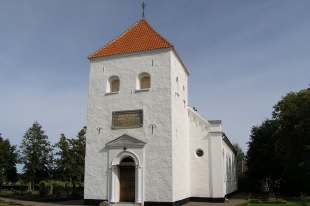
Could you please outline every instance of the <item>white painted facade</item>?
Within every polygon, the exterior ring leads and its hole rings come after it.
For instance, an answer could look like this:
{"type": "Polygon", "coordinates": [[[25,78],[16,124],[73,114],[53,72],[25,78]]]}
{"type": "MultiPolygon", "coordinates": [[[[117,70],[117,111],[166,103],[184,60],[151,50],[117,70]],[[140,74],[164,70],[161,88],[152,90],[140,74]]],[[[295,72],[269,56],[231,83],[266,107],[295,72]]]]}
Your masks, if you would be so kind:
{"type": "Polygon", "coordinates": [[[220,121],[209,121],[200,116],[197,112],[188,106],[188,72],[172,47],[171,49],[159,49],[143,52],[99,58],[90,62],[89,94],[88,101],[86,148],[85,167],[85,173],[84,198],[91,200],[106,200],[113,203],[120,201],[120,187],[118,167],[123,157],[132,157],[135,163],[135,202],[143,204],[149,202],[175,202],[192,197],[203,198],[224,198],[226,194],[233,192],[237,189],[236,176],[236,168],[235,154],[225,135],[220,121]],[[143,126],[139,128],[117,129],[112,129],[112,112],[119,111],[134,110],[143,110],[143,126]],[[142,91],[137,90],[137,82],[139,74],[147,72],[151,77],[151,89],[142,91]],[[118,76],[120,81],[120,91],[115,93],[109,93],[108,82],[111,76],[118,76]],[[196,153],[197,149],[201,149],[204,154],[199,158],[196,153]]]}

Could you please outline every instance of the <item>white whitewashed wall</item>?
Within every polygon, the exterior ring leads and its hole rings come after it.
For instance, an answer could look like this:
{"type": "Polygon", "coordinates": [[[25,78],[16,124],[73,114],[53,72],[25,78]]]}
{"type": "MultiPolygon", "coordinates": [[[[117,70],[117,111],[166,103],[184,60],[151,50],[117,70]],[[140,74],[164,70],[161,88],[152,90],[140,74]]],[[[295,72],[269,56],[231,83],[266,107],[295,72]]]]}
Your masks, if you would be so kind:
{"type": "Polygon", "coordinates": [[[91,62],[90,70],[89,91],[87,126],[88,128],[87,135],[85,179],[85,199],[108,199],[108,164],[107,151],[105,147],[106,143],[120,136],[125,133],[147,143],[144,148],[145,158],[143,167],[144,181],[144,201],[163,201],[172,202],[172,143],[171,138],[172,128],[171,124],[172,120],[171,115],[171,90],[170,75],[171,55],[170,50],[157,50],[155,51],[129,55],[115,56],[96,60],[91,62]],[[112,115],[112,111],[133,110],[136,109],[143,109],[144,115],[144,124],[142,128],[132,129],[123,129],[111,130],[112,115]],[[138,75],[143,72],[148,72],[151,76],[151,89],[147,92],[136,92],[136,80],[138,75]],[[120,76],[120,94],[106,95],[106,89],[108,78],[114,75],[120,76]],[[152,134],[151,125],[155,125],[154,133],[152,134]],[[99,134],[97,128],[102,128],[99,134]]]}
{"type": "Polygon", "coordinates": [[[179,59],[174,52],[171,52],[171,78],[172,118],[172,152],[173,162],[173,201],[178,201],[190,197],[190,173],[189,138],[188,111],[187,113],[188,95],[187,93],[188,89],[188,74],[186,69],[182,64],[179,59]]]}
{"type": "MultiPolygon", "coordinates": [[[[188,74],[173,50],[169,49],[165,49],[126,55],[112,56],[91,61],[90,70],[88,107],[87,120],[87,132],[86,145],[84,199],[109,199],[109,185],[111,157],[116,155],[117,150],[108,152],[104,144],[122,135],[126,134],[145,142],[145,146],[142,150],[134,151],[141,159],[143,187],[141,196],[143,201],[170,202],[181,200],[190,197],[210,197],[221,198],[236,189],[236,182],[235,173],[227,163],[230,158],[234,160],[234,154],[222,139],[222,131],[221,123],[215,126],[211,124],[197,113],[188,107],[188,85],[187,80],[188,74]],[[143,109],[143,127],[134,129],[112,129],[112,111],[136,110],[143,109]],[[144,92],[136,92],[137,76],[143,72],[151,74],[151,90],[144,92]],[[107,95],[107,82],[110,77],[116,75],[120,78],[120,93],[107,95]],[[196,149],[202,149],[204,153],[203,157],[197,157],[196,149]]],[[[236,164],[231,159],[231,165],[236,164]]]]}
{"type": "Polygon", "coordinates": [[[210,197],[210,192],[212,185],[210,184],[210,180],[211,176],[210,169],[209,139],[208,134],[209,130],[208,126],[209,126],[208,122],[200,117],[196,112],[189,108],[188,110],[189,120],[189,124],[190,150],[189,154],[190,158],[191,184],[190,186],[191,190],[191,197],[210,197]],[[197,157],[196,152],[197,148],[203,150],[204,154],[202,157],[197,157]]]}

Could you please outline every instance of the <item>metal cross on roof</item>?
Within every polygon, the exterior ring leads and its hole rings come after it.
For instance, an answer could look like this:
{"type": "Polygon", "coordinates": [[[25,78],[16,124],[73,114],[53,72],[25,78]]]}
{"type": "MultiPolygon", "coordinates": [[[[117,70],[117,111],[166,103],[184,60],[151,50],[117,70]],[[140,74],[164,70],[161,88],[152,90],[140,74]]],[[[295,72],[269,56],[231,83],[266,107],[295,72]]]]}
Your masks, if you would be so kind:
{"type": "Polygon", "coordinates": [[[144,1],[142,3],[142,18],[146,17],[145,16],[145,9],[146,5],[144,1]]]}

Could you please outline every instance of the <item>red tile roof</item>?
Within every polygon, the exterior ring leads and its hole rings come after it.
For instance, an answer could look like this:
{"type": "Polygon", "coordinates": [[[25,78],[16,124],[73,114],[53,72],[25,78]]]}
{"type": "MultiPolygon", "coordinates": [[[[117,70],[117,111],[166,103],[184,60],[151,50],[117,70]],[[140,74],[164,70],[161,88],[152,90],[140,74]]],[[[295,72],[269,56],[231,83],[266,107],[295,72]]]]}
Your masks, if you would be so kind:
{"type": "Polygon", "coordinates": [[[111,41],[102,48],[99,49],[87,57],[91,59],[119,54],[124,54],[136,52],[150,51],[150,50],[166,48],[173,48],[173,45],[163,38],[160,34],[155,31],[145,19],[141,19],[133,25],[126,31],[118,37],[111,41]]]}

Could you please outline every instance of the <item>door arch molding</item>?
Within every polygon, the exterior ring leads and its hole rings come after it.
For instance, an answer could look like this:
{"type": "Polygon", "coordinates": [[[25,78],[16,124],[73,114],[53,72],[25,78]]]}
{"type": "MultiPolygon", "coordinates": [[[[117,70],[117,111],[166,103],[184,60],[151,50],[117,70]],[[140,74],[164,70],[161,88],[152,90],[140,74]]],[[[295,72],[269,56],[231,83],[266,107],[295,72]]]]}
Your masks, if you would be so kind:
{"type": "Polygon", "coordinates": [[[135,153],[128,151],[123,151],[121,152],[114,158],[112,162],[112,166],[115,166],[120,164],[123,159],[127,157],[131,157],[134,161],[136,166],[140,166],[140,161],[138,157],[135,153]]]}
{"type": "Polygon", "coordinates": [[[126,150],[127,151],[122,151],[117,154],[113,159],[111,163],[110,175],[109,176],[110,181],[109,193],[110,195],[109,202],[113,203],[117,203],[120,202],[120,169],[119,167],[123,159],[128,157],[132,158],[134,162],[135,174],[135,203],[142,203],[143,179],[143,169],[140,163],[142,163],[141,162],[138,156],[134,152],[126,150]]]}

